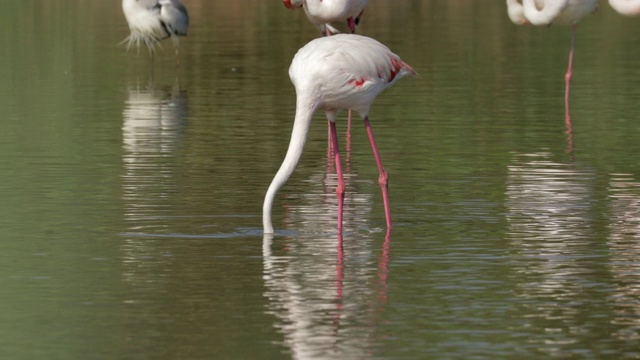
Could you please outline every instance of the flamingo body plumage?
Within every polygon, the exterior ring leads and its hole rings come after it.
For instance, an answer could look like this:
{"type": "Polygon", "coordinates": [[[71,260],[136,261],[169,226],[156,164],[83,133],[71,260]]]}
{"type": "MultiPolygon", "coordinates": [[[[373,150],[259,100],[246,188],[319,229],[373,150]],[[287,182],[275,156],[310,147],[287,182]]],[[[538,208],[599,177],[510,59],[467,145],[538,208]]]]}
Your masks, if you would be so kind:
{"type": "MultiPolygon", "coordinates": [[[[513,23],[519,25],[530,24],[540,26],[554,24],[573,25],[580,21],[583,17],[594,12],[597,8],[597,0],[506,0],[507,10],[509,17],[513,23]]],[[[612,1],[625,1],[623,0],[609,0],[612,1]]],[[[630,0],[634,2],[639,0],[630,0]]]]}
{"type": "Polygon", "coordinates": [[[187,10],[181,0],[159,0],[159,5],[161,5],[160,18],[165,27],[165,28],[170,35],[176,48],[178,48],[180,37],[187,35],[189,24],[189,18],[187,10]]]}
{"type": "Polygon", "coordinates": [[[616,11],[620,14],[626,16],[640,16],[640,0],[609,0],[609,5],[616,11]]]}
{"type": "Polygon", "coordinates": [[[529,23],[524,15],[524,9],[521,3],[519,1],[521,0],[506,0],[507,8],[507,13],[510,19],[514,24],[519,25],[525,25],[529,23]]]}
{"type": "Polygon", "coordinates": [[[186,36],[189,24],[189,18],[187,10],[181,0],[122,0],[122,9],[130,29],[130,35],[122,42],[127,44],[127,49],[135,45],[138,49],[141,44],[145,44],[149,51],[153,53],[157,44],[162,40],[171,37],[177,50],[180,36],[186,36]]]}
{"type": "Polygon", "coordinates": [[[524,15],[528,22],[538,26],[552,24],[573,25],[580,21],[585,16],[594,12],[597,8],[597,0],[522,0],[524,15]]]}
{"type": "Polygon", "coordinates": [[[369,110],[377,95],[400,79],[408,75],[417,76],[415,71],[384,45],[373,39],[358,35],[339,34],[329,37],[323,37],[311,41],[297,52],[289,69],[289,75],[296,90],[296,111],[290,143],[284,160],[267,191],[263,206],[263,221],[264,233],[273,233],[271,212],[275,195],[293,172],[301,156],[313,115],[319,109],[324,110],[329,121],[338,177],[338,231],[342,231],[342,203],[344,187],[335,127],[336,114],[339,110],[351,109],[359,113],[365,124],[380,173],[379,181],[383,192],[387,225],[390,229],[391,223],[386,186],[386,174],[380,160],[368,119],[369,110]]]}

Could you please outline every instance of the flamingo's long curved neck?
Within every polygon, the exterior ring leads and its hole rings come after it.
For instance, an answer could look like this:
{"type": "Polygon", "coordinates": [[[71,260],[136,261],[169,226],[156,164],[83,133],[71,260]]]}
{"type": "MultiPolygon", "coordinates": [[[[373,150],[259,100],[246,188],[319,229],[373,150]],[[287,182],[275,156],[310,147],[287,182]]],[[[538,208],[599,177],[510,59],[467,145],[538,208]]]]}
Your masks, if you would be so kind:
{"type": "Polygon", "coordinates": [[[301,157],[306,140],[311,121],[318,104],[314,102],[299,96],[297,99],[295,118],[289,146],[284,159],[279,169],[271,183],[266,194],[263,205],[263,226],[265,234],[273,234],[273,229],[271,217],[271,212],[275,196],[280,188],[283,186],[295,169],[301,157]]]}
{"type": "Polygon", "coordinates": [[[540,8],[536,5],[536,0],[523,0],[524,15],[529,22],[534,25],[549,25],[562,11],[566,7],[568,0],[545,0],[540,8]]]}

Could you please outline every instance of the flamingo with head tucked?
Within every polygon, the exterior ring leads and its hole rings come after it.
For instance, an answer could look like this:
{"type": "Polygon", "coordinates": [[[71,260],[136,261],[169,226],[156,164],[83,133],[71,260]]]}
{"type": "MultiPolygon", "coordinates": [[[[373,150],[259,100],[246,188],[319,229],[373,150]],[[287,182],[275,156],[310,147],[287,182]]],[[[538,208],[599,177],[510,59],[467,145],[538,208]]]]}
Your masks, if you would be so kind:
{"type": "Polygon", "coordinates": [[[355,33],[356,26],[367,4],[368,0],[283,0],[283,3],[287,8],[292,9],[303,7],[310,22],[319,28],[323,34],[328,36],[339,32],[329,24],[333,22],[337,22],[346,21],[351,33],[355,33]]]}
{"type": "Polygon", "coordinates": [[[289,69],[289,75],[296,90],[296,111],[290,143],[284,160],[269,187],[263,203],[263,221],[264,233],[273,233],[271,214],[275,195],[294,171],[301,157],[309,128],[314,113],[320,109],[324,110],[330,126],[330,136],[333,149],[338,179],[337,191],[338,201],[338,232],[342,233],[342,215],[345,186],[339,152],[335,122],[339,109],[353,109],[362,117],[379,171],[378,181],[382,191],[387,227],[389,232],[392,226],[389,203],[387,174],[381,162],[368,117],[369,110],[377,95],[400,79],[408,75],[417,76],[415,71],[384,45],[373,39],[358,35],[339,34],[313,40],[299,50],[295,56],[289,69]]]}
{"type": "Polygon", "coordinates": [[[609,0],[610,6],[616,11],[622,15],[627,16],[640,16],[640,0],[609,0]]]}

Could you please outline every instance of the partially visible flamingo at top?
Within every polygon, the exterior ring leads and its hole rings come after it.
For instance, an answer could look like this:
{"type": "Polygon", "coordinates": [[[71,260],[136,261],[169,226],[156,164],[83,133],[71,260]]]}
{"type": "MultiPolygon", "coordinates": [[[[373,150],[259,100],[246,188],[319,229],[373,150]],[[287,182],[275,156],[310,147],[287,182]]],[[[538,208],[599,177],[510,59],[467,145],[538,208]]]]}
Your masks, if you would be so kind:
{"type": "Polygon", "coordinates": [[[610,6],[616,11],[622,15],[627,16],[640,16],[640,0],[609,0],[610,6]]]}
{"type": "Polygon", "coordinates": [[[315,112],[320,109],[324,110],[329,123],[338,180],[337,190],[338,202],[338,232],[342,233],[342,217],[345,187],[341,164],[335,123],[338,111],[342,109],[353,109],[362,117],[379,171],[378,181],[382,192],[388,233],[392,227],[388,193],[388,177],[381,161],[368,118],[369,110],[377,95],[400,79],[408,75],[417,76],[415,71],[384,45],[373,39],[358,35],[339,34],[313,40],[299,50],[295,56],[289,69],[289,75],[296,90],[296,112],[289,146],[284,159],[269,187],[263,203],[263,225],[265,234],[273,233],[271,214],[275,195],[294,171],[301,157],[310,124],[315,112]]]}
{"type": "Polygon", "coordinates": [[[155,51],[155,47],[161,40],[171,37],[175,48],[176,56],[179,56],[179,37],[186,36],[189,25],[189,18],[187,10],[181,0],[122,0],[122,8],[131,33],[123,42],[127,44],[127,50],[133,45],[139,48],[140,44],[144,43],[151,54],[155,51]]]}
{"type": "Polygon", "coordinates": [[[573,63],[577,24],[583,17],[597,10],[597,0],[522,0],[522,4],[517,0],[506,0],[509,18],[517,25],[530,24],[538,26],[554,24],[570,25],[572,28],[572,35],[568,66],[565,76],[565,120],[567,127],[567,131],[571,133],[571,119],[569,109],[570,86],[573,70],[573,63]]]}
{"type": "Polygon", "coordinates": [[[524,15],[524,9],[520,1],[522,0],[507,0],[507,12],[510,19],[514,24],[519,25],[525,25],[529,24],[529,23],[524,15]]]}
{"type": "Polygon", "coordinates": [[[283,0],[283,3],[287,8],[292,9],[303,7],[310,22],[319,28],[323,34],[328,36],[339,32],[329,24],[335,22],[346,21],[351,33],[355,33],[356,26],[367,4],[368,0],[283,0]]]}

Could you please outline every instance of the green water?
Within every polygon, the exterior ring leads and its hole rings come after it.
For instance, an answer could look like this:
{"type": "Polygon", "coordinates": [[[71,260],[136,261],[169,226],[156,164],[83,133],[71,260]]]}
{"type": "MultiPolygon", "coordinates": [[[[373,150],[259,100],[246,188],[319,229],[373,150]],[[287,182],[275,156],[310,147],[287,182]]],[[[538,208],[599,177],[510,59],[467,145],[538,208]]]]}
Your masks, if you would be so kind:
{"type": "Polygon", "coordinates": [[[265,191],[285,153],[295,108],[295,95],[287,71],[296,50],[318,35],[302,12],[290,12],[278,1],[221,2],[186,0],[191,16],[190,35],[181,42],[181,66],[177,70],[171,43],[166,41],[152,62],[146,50],[126,52],[119,42],[129,34],[119,2],[66,0],[58,1],[4,1],[0,6],[0,273],[0,357],[8,359],[207,359],[352,358],[356,359],[639,358],[640,331],[640,134],[637,123],[640,87],[638,20],[619,17],[606,3],[579,24],[571,102],[572,134],[566,134],[563,95],[570,34],[569,27],[517,27],[508,21],[504,1],[370,1],[358,32],[382,41],[419,72],[421,80],[404,79],[379,96],[369,114],[389,177],[394,230],[387,239],[376,166],[360,121],[353,122],[350,148],[344,152],[347,187],[344,237],[336,236],[335,175],[326,155],[326,121],[317,114],[300,166],[278,196],[274,209],[275,237],[262,238],[261,207],[265,191]]]}

